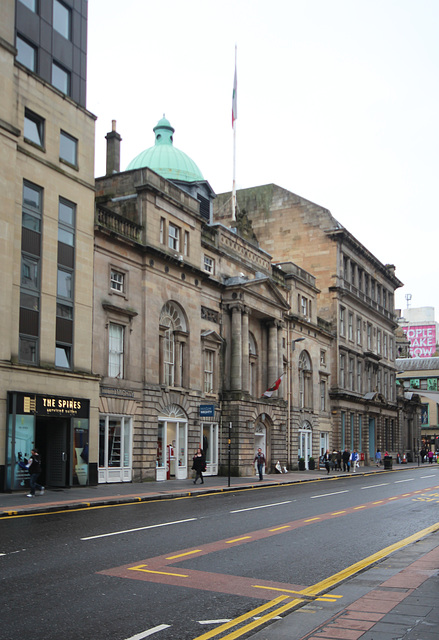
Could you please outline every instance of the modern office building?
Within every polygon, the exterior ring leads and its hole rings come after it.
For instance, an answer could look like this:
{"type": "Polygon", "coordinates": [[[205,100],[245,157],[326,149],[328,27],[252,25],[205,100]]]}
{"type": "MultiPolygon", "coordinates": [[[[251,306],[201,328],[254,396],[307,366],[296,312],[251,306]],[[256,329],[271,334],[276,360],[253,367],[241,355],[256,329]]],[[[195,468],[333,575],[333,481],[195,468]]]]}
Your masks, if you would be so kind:
{"type": "Polygon", "coordinates": [[[92,374],[92,338],[94,170],[94,116],[85,109],[87,3],[70,0],[3,0],[0,27],[0,68],[1,86],[0,117],[0,173],[2,184],[0,255],[2,277],[0,283],[2,303],[0,333],[0,485],[2,490],[18,489],[24,485],[25,475],[17,463],[29,455],[32,447],[39,448],[43,461],[41,483],[59,487],[97,482],[98,377],[92,374]]]}

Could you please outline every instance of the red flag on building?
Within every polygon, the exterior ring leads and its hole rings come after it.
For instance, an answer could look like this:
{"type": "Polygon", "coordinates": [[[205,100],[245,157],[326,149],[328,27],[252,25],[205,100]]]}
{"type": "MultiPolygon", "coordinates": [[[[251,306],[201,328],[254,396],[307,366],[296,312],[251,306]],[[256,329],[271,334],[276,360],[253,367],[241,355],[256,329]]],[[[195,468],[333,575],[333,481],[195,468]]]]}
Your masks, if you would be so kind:
{"type": "Polygon", "coordinates": [[[271,387],[266,390],[261,397],[268,397],[270,398],[274,392],[278,389],[280,385],[284,374],[282,374],[271,387]]]}

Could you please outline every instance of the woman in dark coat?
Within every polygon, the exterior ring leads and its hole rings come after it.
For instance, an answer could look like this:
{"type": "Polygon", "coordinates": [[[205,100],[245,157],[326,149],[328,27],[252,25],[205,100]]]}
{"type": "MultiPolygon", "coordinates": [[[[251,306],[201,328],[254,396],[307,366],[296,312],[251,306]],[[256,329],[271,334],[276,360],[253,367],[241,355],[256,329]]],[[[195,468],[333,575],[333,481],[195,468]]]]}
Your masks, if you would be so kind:
{"type": "Polygon", "coordinates": [[[201,480],[201,484],[204,484],[202,473],[206,469],[206,465],[204,455],[201,449],[199,447],[193,459],[192,469],[196,471],[196,476],[193,482],[195,485],[199,477],[201,480]]]}

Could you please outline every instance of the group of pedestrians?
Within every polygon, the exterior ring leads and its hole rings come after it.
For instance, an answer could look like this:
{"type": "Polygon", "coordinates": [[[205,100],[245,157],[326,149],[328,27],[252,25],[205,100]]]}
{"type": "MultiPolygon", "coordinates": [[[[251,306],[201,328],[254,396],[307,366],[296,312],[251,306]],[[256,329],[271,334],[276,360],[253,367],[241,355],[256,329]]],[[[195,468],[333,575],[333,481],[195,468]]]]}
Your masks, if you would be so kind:
{"type": "Polygon", "coordinates": [[[323,461],[328,474],[329,474],[331,470],[335,471],[337,470],[350,473],[351,469],[354,474],[359,466],[359,455],[355,448],[351,453],[346,447],[343,452],[334,450],[332,454],[328,449],[323,456],[323,461]]]}

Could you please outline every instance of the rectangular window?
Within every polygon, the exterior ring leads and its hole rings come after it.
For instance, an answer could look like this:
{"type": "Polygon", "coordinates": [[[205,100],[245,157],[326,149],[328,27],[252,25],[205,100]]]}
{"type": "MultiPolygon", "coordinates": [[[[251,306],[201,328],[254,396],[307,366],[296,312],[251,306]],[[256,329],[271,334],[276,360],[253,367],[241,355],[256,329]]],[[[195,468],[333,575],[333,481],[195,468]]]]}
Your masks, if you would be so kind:
{"type": "Polygon", "coordinates": [[[345,323],[345,309],[344,307],[340,307],[339,315],[340,327],[340,334],[341,336],[345,336],[345,330],[346,332],[345,323]]]}
{"type": "Polygon", "coordinates": [[[72,365],[71,358],[71,345],[62,345],[58,342],[56,345],[55,366],[60,368],[71,369],[72,365]]]}
{"type": "Polygon", "coordinates": [[[345,388],[345,364],[346,360],[345,355],[340,355],[340,386],[341,388],[345,388]]]}
{"type": "Polygon", "coordinates": [[[367,365],[367,391],[370,392],[372,391],[372,369],[370,365],[367,365]]]}
{"type": "Polygon", "coordinates": [[[113,269],[111,269],[110,286],[111,290],[116,291],[120,293],[124,293],[124,273],[113,269]]]}
{"type": "Polygon", "coordinates": [[[183,252],[185,256],[189,256],[189,233],[188,231],[184,231],[184,248],[183,252]]]}
{"type": "Polygon", "coordinates": [[[379,393],[382,393],[382,375],[381,368],[378,368],[377,373],[377,389],[379,393]]]}
{"type": "Polygon", "coordinates": [[[377,353],[380,354],[381,354],[381,346],[382,348],[381,341],[381,330],[377,330],[377,353]]]}
{"type": "Polygon", "coordinates": [[[173,249],[175,251],[179,251],[180,243],[180,230],[178,227],[171,223],[169,223],[168,244],[169,248],[173,249]]]}
{"type": "Polygon", "coordinates": [[[375,282],[372,278],[371,280],[371,297],[374,302],[375,300],[375,282]]]}
{"type": "Polygon", "coordinates": [[[53,61],[52,64],[52,85],[57,89],[66,95],[70,97],[71,89],[71,79],[70,72],[62,67],[62,66],[53,61]]]}
{"type": "Polygon", "coordinates": [[[210,350],[205,350],[204,365],[204,393],[213,393],[214,387],[213,388],[214,368],[214,351],[210,350]]]}
{"type": "Polygon", "coordinates": [[[57,296],[69,300],[73,300],[73,287],[72,289],[73,281],[73,274],[71,271],[67,271],[58,267],[57,288],[57,296]]]}
{"type": "Polygon", "coordinates": [[[35,73],[37,70],[37,48],[29,43],[28,41],[21,37],[22,36],[17,35],[16,39],[16,43],[17,53],[16,60],[35,73]]]}
{"type": "Polygon", "coordinates": [[[307,299],[303,296],[301,296],[301,311],[302,315],[307,316],[307,299]]]}
{"type": "Polygon", "coordinates": [[[388,338],[387,334],[383,334],[383,354],[386,359],[388,356],[388,338]]]}
{"type": "Polygon", "coordinates": [[[350,312],[348,314],[348,336],[349,340],[353,341],[353,314],[354,313],[350,312]]]}
{"type": "Polygon", "coordinates": [[[388,397],[388,373],[386,370],[384,373],[384,395],[387,401],[388,397]]]}
{"type": "Polygon", "coordinates": [[[214,274],[214,260],[210,257],[206,255],[204,255],[204,271],[212,275],[214,274]]]}
{"type": "Polygon", "coordinates": [[[124,327],[114,323],[109,323],[109,354],[108,377],[123,379],[124,333],[124,327]]]}
{"type": "Polygon", "coordinates": [[[44,119],[28,110],[29,109],[25,109],[24,126],[24,137],[26,141],[31,142],[40,147],[44,147],[44,119]]]}
{"type": "Polygon", "coordinates": [[[357,361],[357,391],[360,393],[364,392],[363,391],[362,378],[362,363],[361,361],[357,361]]]}
{"type": "Polygon", "coordinates": [[[394,357],[394,344],[393,339],[391,336],[389,339],[389,358],[393,363],[394,357]]]}
{"type": "Polygon", "coordinates": [[[362,333],[361,330],[362,322],[361,317],[357,317],[357,324],[356,328],[357,332],[357,344],[360,345],[361,345],[362,342],[361,337],[362,333]]]}
{"type": "Polygon", "coordinates": [[[162,244],[164,243],[165,233],[165,219],[162,217],[160,220],[160,243],[162,244]]]}
{"type": "Polygon", "coordinates": [[[53,28],[65,38],[70,40],[71,36],[71,12],[69,8],[68,8],[58,0],[53,0],[53,28]]]}
{"type": "Polygon", "coordinates": [[[59,155],[60,159],[76,167],[77,165],[77,154],[78,140],[71,136],[67,133],[61,130],[60,135],[60,150],[59,155]]]}
{"type": "Polygon", "coordinates": [[[320,384],[320,410],[322,411],[326,411],[326,381],[321,379],[320,384]]]}
{"type": "Polygon", "coordinates": [[[372,325],[368,323],[367,326],[367,346],[368,350],[371,350],[372,348],[372,325]]]}
{"type": "Polygon", "coordinates": [[[349,360],[349,390],[353,391],[354,389],[354,358],[350,357],[349,360]]]}
{"type": "Polygon", "coordinates": [[[39,343],[40,321],[39,304],[41,287],[40,268],[42,211],[42,189],[29,183],[23,181],[22,212],[21,276],[20,285],[19,345],[19,360],[24,363],[34,365],[38,364],[39,357],[38,353],[39,343]]]}
{"type": "Polygon", "coordinates": [[[320,350],[320,362],[321,366],[326,366],[326,351],[324,350],[320,350]]]}

